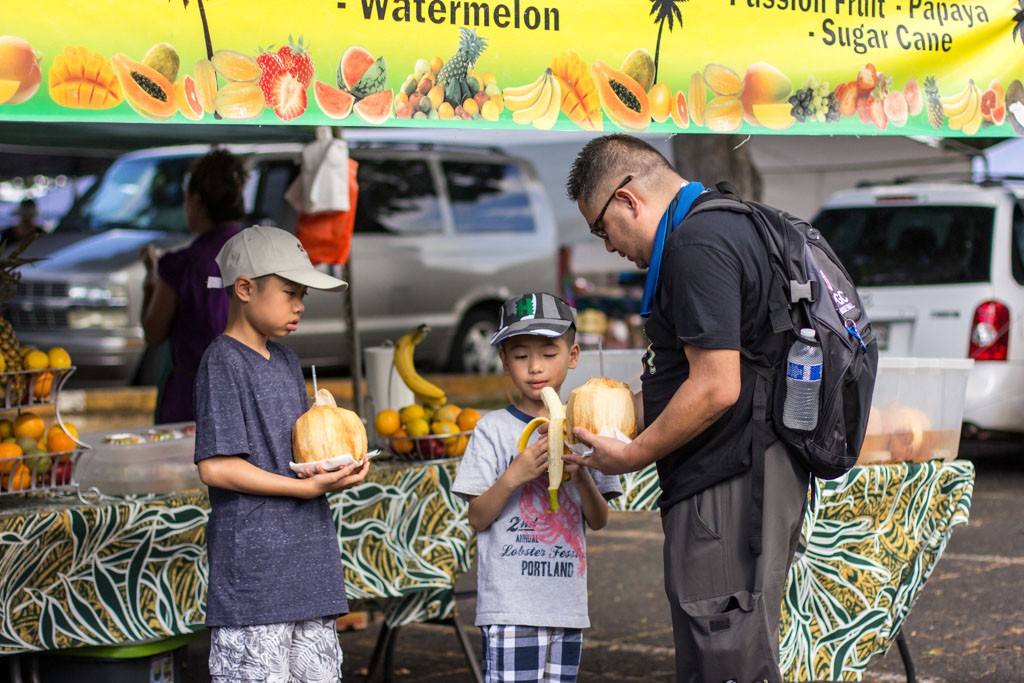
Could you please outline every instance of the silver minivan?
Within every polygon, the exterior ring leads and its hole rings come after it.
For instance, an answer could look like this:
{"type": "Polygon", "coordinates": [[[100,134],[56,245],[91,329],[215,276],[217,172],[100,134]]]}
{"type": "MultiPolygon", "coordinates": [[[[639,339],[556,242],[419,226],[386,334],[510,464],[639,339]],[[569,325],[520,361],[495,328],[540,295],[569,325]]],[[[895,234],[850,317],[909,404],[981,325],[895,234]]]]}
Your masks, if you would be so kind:
{"type": "Polygon", "coordinates": [[[964,420],[967,436],[979,430],[1024,433],[1024,186],[1002,183],[910,182],[901,184],[869,186],[834,193],[813,222],[827,238],[850,273],[863,300],[882,355],[974,359],[966,390],[964,420]]]}
{"type": "MultiPolygon", "coordinates": [[[[517,292],[556,289],[558,261],[556,226],[546,193],[530,163],[494,148],[387,141],[349,141],[350,156],[359,162],[359,193],[350,261],[353,299],[361,345],[372,346],[394,339],[420,323],[430,324],[432,332],[416,351],[417,364],[458,372],[499,372],[501,367],[488,341],[495,328],[499,303],[517,292]]],[[[189,242],[182,202],[182,183],[191,162],[210,148],[196,145],[143,150],[122,155],[64,217],[52,234],[39,238],[27,255],[43,259],[24,268],[17,296],[10,301],[7,313],[22,343],[43,348],[64,345],[78,368],[77,380],[152,383],[162,359],[162,352],[145,347],[140,319],[143,271],[138,252],[149,243],[168,250],[189,242]]],[[[293,231],[298,217],[283,195],[299,171],[300,144],[275,143],[225,146],[245,159],[252,173],[245,194],[248,223],[271,224],[293,231]]],[[[349,364],[343,295],[311,291],[299,331],[285,339],[305,365],[345,366],[349,364]]]]}

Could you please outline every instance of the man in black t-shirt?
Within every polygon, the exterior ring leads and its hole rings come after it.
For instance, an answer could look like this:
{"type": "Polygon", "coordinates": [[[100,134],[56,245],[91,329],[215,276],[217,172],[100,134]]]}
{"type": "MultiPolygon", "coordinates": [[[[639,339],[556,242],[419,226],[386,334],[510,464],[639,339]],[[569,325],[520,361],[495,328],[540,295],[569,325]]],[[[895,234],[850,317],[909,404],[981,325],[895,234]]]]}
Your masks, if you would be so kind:
{"type": "Polygon", "coordinates": [[[690,207],[717,195],[683,179],[657,150],[637,138],[616,134],[594,139],[582,149],[571,170],[566,189],[595,235],[605,241],[605,248],[648,270],[642,306],[649,346],[643,357],[642,393],[645,428],[629,445],[576,428],[576,436],[595,447],[590,457],[564,456],[609,474],[633,472],[656,462],[662,491],[659,499],[665,535],[665,584],[672,613],[678,683],[781,681],[778,660],[779,619],[786,576],[798,541],[809,476],[777,440],[764,453],[765,464],[763,515],[752,504],[753,371],[741,359],[740,348],[775,360],[786,357],[785,336],[771,332],[767,302],[770,273],[766,250],[749,218],[727,211],[703,211],[680,226],[690,207]],[[755,517],[763,532],[763,551],[754,553],[750,543],[755,517]]]}

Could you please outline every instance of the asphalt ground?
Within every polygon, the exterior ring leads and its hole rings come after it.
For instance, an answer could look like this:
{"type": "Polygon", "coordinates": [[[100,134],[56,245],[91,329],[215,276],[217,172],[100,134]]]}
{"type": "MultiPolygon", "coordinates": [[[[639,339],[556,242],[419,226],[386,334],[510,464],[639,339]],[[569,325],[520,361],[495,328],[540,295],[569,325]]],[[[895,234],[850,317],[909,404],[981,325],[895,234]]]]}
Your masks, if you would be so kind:
{"type": "MultiPolygon", "coordinates": [[[[956,528],[945,552],[909,615],[905,631],[918,683],[1024,683],[1024,561],[1024,521],[1019,513],[1024,480],[1024,441],[964,441],[959,456],[972,459],[978,469],[969,526],[956,528]]],[[[588,536],[592,628],[586,631],[580,680],[602,683],[637,681],[668,682],[674,680],[671,626],[662,586],[661,551],[662,535],[658,513],[612,513],[608,527],[588,536]]],[[[392,681],[473,682],[474,678],[451,625],[420,624],[403,627],[395,638],[392,681]]],[[[118,392],[68,392],[62,411],[93,430],[150,425],[152,392],[125,389],[118,392]]],[[[381,616],[370,612],[368,627],[340,634],[345,656],[344,673],[346,681],[363,681],[381,629],[381,616]]],[[[495,377],[483,389],[448,387],[454,403],[484,407],[501,405],[509,388],[495,377]]],[[[896,683],[909,680],[896,646],[873,661],[863,680],[867,683],[896,683]]],[[[479,652],[480,638],[473,624],[475,575],[472,571],[458,580],[457,591],[469,593],[459,601],[460,617],[473,650],[479,652]]],[[[206,683],[209,679],[207,667],[208,638],[203,634],[188,647],[185,683],[206,683]]],[[[340,400],[347,395],[344,381],[326,380],[340,400]]],[[[0,673],[0,683],[10,680],[5,667],[0,673]]]]}

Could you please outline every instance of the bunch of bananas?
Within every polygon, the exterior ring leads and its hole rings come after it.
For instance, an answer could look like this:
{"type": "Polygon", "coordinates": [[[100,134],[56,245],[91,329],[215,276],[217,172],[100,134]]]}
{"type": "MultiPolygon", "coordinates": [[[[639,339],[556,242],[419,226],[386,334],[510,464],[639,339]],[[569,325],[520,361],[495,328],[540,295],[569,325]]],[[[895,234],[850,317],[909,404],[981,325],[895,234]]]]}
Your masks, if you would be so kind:
{"type": "Polygon", "coordinates": [[[955,95],[942,97],[940,99],[944,114],[948,119],[948,124],[951,130],[961,130],[967,135],[974,135],[980,129],[983,119],[981,104],[981,92],[973,80],[969,80],[967,86],[955,95]]]}
{"type": "Polygon", "coordinates": [[[446,395],[442,389],[424,378],[416,371],[413,358],[415,348],[426,336],[430,331],[430,326],[423,324],[401,336],[395,345],[394,354],[394,363],[395,369],[403,381],[415,395],[420,402],[439,406],[446,403],[446,395]]]}
{"type": "Polygon", "coordinates": [[[520,453],[527,447],[531,435],[540,425],[548,423],[548,442],[549,512],[555,512],[559,509],[558,494],[561,483],[569,479],[568,474],[564,472],[564,462],[562,457],[565,451],[565,434],[564,430],[566,415],[565,407],[561,402],[559,395],[553,388],[547,386],[542,388],[540,396],[549,414],[549,418],[537,417],[530,421],[521,433],[517,446],[520,453]]]}
{"type": "Polygon", "coordinates": [[[504,106],[513,112],[513,120],[520,125],[530,124],[541,130],[550,130],[554,125],[561,110],[561,86],[550,68],[546,68],[539,78],[527,85],[505,88],[503,92],[504,106]]]}

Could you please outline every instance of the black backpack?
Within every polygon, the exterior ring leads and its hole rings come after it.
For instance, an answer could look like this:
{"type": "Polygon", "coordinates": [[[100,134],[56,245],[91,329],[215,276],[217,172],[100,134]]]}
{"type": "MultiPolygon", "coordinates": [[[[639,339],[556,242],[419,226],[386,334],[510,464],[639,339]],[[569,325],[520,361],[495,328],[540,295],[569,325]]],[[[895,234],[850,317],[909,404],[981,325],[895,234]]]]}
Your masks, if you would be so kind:
{"type": "Polygon", "coordinates": [[[849,274],[821,233],[806,221],[767,205],[742,200],[731,183],[718,183],[717,188],[722,195],[702,202],[691,210],[688,217],[707,210],[727,210],[750,216],[766,248],[772,271],[768,302],[773,332],[786,335],[786,352],[803,327],[814,329],[823,355],[817,426],[810,431],[787,429],[782,419],[786,388],[787,356],[771,359],[741,349],[741,356],[758,375],[754,393],[753,492],[757,525],[750,544],[757,554],[760,550],[760,509],[763,498],[764,454],[771,433],[778,437],[815,478],[834,479],[851,470],[858,458],[868,421],[878,362],[877,344],[869,320],[849,274]]]}

